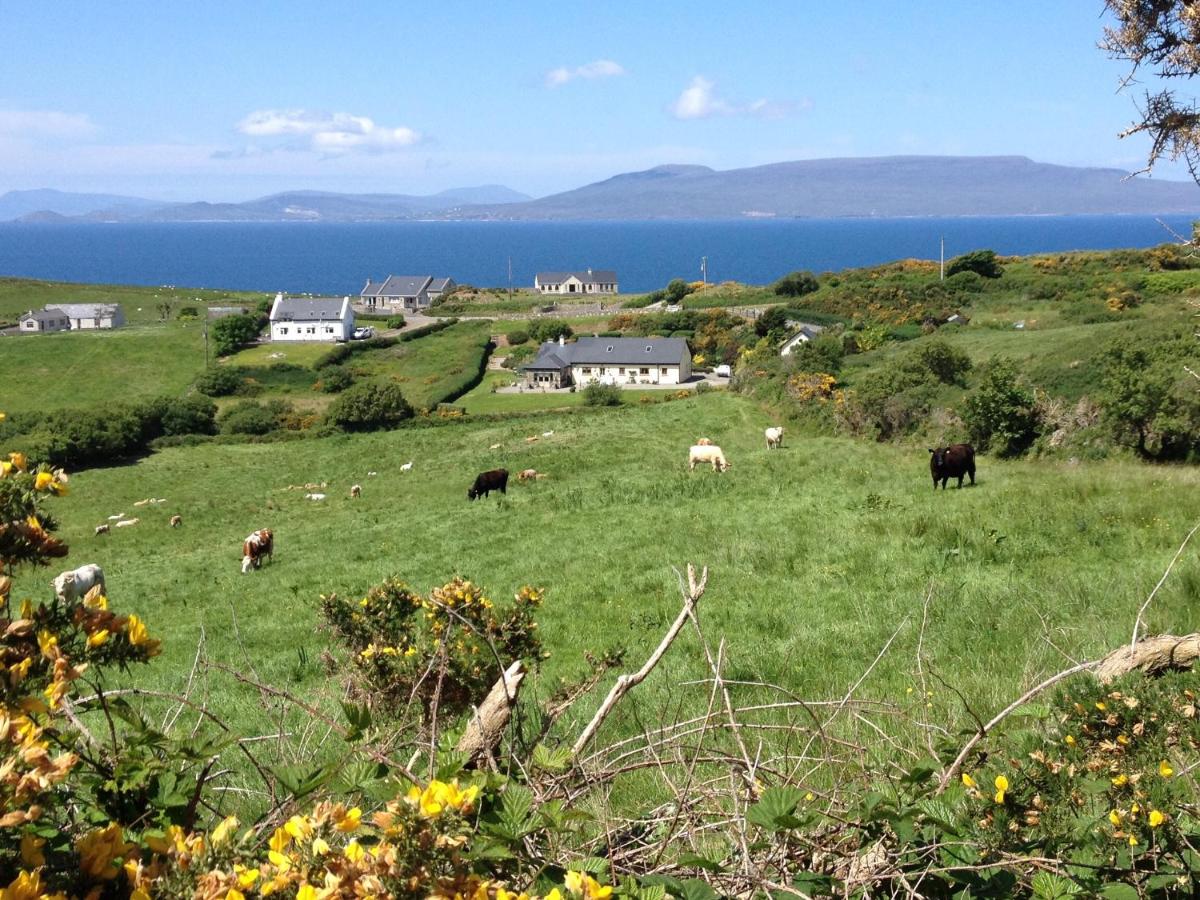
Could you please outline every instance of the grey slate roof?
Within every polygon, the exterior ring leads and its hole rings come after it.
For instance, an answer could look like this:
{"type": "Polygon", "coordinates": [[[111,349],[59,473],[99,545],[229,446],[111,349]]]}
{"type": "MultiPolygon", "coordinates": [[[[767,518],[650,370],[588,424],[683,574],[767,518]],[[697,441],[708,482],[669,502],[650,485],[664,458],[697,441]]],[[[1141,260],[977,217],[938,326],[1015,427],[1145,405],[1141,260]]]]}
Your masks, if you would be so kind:
{"type": "Polygon", "coordinates": [[[595,283],[617,283],[616,272],[612,270],[592,270],[590,271],[562,272],[538,272],[536,277],[539,284],[556,283],[561,283],[573,276],[584,284],[595,283]]]}
{"type": "Polygon", "coordinates": [[[529,369],[561,369],[571,365],[678,365],[690,353],[686,341],[681,338],[612,338],[582,337],[575,342],[562,345],[552,342],[543,343],[535,360],[522,368],[529,369]]]}
{"type": "Polygon", "coordinates": [[[46,309],[56,309],[71,318],[99,318],[115,314],[119,308],[119,304],[56,304],[46,309]]]}
{"type": "Polygon", "coordinates": [[[400,276],[390,275],[382,282],[373,282],[369,281],[360,294],[363,297],[397,296],[406,297],[415,296],[428,287],[433,280],[431,276],[426,275],[416,276],[400,276]]]}
{"type": "Polygon", "coordinates": [[[271,313],[271,321],[284,321],[341,320],[343,305],[348,302],[343,298],[295,298],[283,297],[276,300],[271,313]]]}
{"type": "Polygon", "coordinates": [[[428,290],[435,293],[441,293],[447,290],[452,281],[450,277],[433,279],[428,286],[428,290]]]}
{"type": "Polygon", "coordinates": [[[40,322],[60,321],[68,317],[66,313],[54,307],[49,307],[39,310],[31,310],[19,317],[19,321],[34,320],[40,322]]]}

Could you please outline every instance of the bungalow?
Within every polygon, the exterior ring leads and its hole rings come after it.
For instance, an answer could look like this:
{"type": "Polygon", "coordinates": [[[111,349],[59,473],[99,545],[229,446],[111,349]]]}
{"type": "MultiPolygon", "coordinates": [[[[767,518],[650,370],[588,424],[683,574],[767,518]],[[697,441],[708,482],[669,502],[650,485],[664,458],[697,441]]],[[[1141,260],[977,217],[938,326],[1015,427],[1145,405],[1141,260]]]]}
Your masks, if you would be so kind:
{"type": "Polygon", "coordinates": [[[536,274],[534,288],[544,294],[618,294],[617,276],[613,270],[593,270],[589,268],[582,272],[541,272],[536,274]]]}
{"type": "Polygon", "coordinates": [[[454,280],[448,277],[438,278],[429,275],[413,276],[400,276],[390,275],[382,282],[374,282],[368,279],[360,294],[361,301],[368,307],[386,307],[401,308],[411,311],[428,308],[435,301],[456,287],[454,280]]]}
{"type": "Polygon", "coordinates": [[[798,324],[800,329],[790,338],[784,342],[780,349],[780,356],[789,356],[801,343],[806,343],[814,339],[824,331],[824,327],[819,325],[804,323],[796,323],[788,322],[789,326],[794,327],[798,324]]]}
{"type": "Polygon", "coordinates": [[[56,304],[45,308],[46,312],[63,314],[68,319],[70,330],[112,329],[125,325],[125,319],[120,304],[56,304]]]}
{"type": "Polygon", "coordinates": [[[352,338],[355,320],[349,297],[335,298],[285,298],[281,293],[276,296],[270,312],[271,340],[284,342],[311,341],[346,341],[352,338]]]}
{"type": "Polygon", "coordinates": [[[532,387],[560,388],[572,384],[582,386],[592,383],[623,385],[683,383],[691,377],[691,354],[686,341],[680,338],[625,338],[583,337],[572,343],[545,342],[532,362],[522,367],[526,384],[532,387]]]}
{"type": "Polygon", "coordinates": [[[31,310],[20,316],[18,322],[20,331],[30,333],[46,333],[70,330],[70,320],[63,311],[53,307],[47,307],[40,310],[31,310]]]}

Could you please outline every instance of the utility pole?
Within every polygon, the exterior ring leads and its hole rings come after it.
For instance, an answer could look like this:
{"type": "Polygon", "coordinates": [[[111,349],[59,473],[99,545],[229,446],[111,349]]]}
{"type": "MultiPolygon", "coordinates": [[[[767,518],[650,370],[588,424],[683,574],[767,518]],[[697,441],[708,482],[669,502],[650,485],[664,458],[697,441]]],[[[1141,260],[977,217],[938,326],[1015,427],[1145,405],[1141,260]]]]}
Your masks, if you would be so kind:
{"type": "Polygon", "coordinates": [[[208,311],[207,308],[203,311],[205,316],[203,327],[205,359],[205,369],[207,369],[209,365],[208,331],[208,311]]]}
{"type": "Polygon", "coordinates": [[[511,256],[509,256],[507,262],[508,286],[509,300],[511,304],[513,291],[512,284],[512,273],[511,256]]]}
{"type": "Polygon", "coordinates": [[[701,262],[701,270],[703,282],[702,293],[706,293],[707,283],[707,257],[702,255],[701,262]]]}

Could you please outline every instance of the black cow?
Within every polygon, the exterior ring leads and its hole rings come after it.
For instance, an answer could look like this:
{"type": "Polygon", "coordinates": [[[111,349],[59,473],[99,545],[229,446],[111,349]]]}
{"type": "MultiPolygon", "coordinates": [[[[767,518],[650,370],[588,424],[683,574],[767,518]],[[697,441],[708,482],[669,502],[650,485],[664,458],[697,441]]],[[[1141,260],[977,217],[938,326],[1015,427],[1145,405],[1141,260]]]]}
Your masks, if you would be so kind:
{"type": "Polygon", "coordinates": [[[943,491],[945,489],[947,480],[956,477],[958,481],[958,487],[962,489],[964,476],[969,474],[972,486],[975,484],[975,457],[973,447],[969,444],[962,443],[938,449],[928,448],[931,454],[930,469],[935,491],[940,480],[943,491]]]}
{"type": "Polygon", "coordinates": [[[492,490],[498,490],[505,495],[508,478],[508,471],[502,468],[486,471],[478,475],[472,487],[468,489],[467,495],[469,500],[473,500],[480,496],[487,497],[492,490]]]}

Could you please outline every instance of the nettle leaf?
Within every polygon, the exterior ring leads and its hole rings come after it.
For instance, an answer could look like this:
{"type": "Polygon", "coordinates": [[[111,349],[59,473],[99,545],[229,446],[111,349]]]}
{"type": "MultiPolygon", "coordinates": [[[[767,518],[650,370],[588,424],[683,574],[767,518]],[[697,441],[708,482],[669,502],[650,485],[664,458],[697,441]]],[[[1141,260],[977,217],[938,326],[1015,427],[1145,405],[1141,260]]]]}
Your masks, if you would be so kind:
{"type": "Polygon", "coordinates": [[[571,757],[570,748],[562,747],[552,750],[548,749],[542,744],[538,744],[534,749],[532,756],[533,765],[545,771],[556,772],[564,771],[568,767],[571,757]]]}
{"type": "Polygon", "coordinates": [[[764,792],[758,802],[748,809],[746,815],[747,821],[770,830],[780,830],[803,824],[792,815],[804,797],[799,789],[788,786],[770,787],[764,792]]]}
{"type": "Polygon", "coordinates": [[[933,799],[927,799],[916,804],[923,815],[944,831],[954,834],[959,833],[959,827],[953,807],[941,800],[933,799]]]}
{"type": "Polygon", "coordinates": [[[459,775],[463,770],[469,758],[469,754],[464,752],[452,750],[439,750],[436,776],[438,780],[447,781],[459,775]]]}
{"type": "Polygon", "coordinates": [[[1082,893],[1082,888],[1070,879],[1045,872],[1038,872],[1032,879],[1031,884],[1034,895],[1039,900],[1067,900],[1082,893]]]}
{"type": "Polygon", "coordinates": [[[516,838],[522,837],[533,829],[533,796],[530,790],[521,785],[510,783],[502,796],[498,815],[503,828],[516,838]]]}
{"type": "Polygon", "coordinates": [[[644,885],[639,887],[637,895],[640,900],[664,900],[667,894],[665,886],[660,884],[656,885],[644,885]]]}

